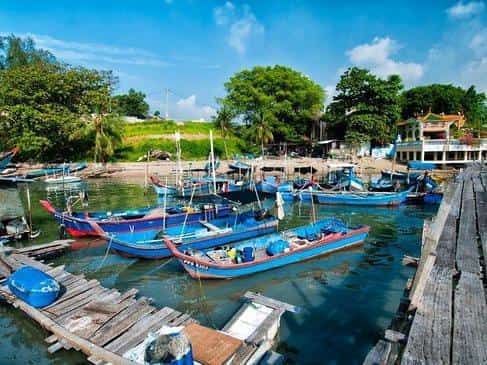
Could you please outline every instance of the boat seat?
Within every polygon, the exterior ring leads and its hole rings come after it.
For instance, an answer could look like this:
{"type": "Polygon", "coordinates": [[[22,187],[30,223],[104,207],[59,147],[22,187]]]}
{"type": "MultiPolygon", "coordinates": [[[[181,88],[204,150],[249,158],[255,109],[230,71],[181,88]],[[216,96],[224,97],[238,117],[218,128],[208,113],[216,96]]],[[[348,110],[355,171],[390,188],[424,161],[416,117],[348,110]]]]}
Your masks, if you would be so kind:
{"type": "Polygon", "coordinates": [[[204,221],[201,221],[200,219],[199,223],[211,231],[218,231],[221,229],[216,226],[208,222],[204,221]]]}

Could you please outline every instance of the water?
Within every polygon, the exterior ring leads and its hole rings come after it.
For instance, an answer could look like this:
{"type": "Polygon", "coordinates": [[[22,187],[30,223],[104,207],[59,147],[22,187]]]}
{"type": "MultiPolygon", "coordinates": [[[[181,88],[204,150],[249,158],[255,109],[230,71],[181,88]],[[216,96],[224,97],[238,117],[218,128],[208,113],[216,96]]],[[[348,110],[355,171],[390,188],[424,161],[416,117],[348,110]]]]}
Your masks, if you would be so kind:
{"type": "MultiPolygon", "coordinates": [[[[318,218],[336,216],[351,224],[367,224],[371,226],[371,233],[363,246],[305,262],[231,281],[204,281],[201,286],[182,271],[175,260],[140,261],[106,253],[106,246],[95,240],[79,241],[86,247],[56,259],[56,264],[66,264],[67,270],[100,280],[103,285],[124,290],[135,287],[142,295],[153,298],[156,307],[169,306],[189,313],[206,325],[221,328],[240,306],[239,299],[245,291],[252,290],[301,307],[302,311],[298,314],[287,313],[283,316],[277,350],[287,355],[289,364],[361,364],[370,347],[376,342],[393,317],[407,280],[412,274],[411,268],[402,267],[401,260],[404,254],[419,256],[422,221],[435,213],[435,207],[407,206],[387,208],[315,206],[318,218]]],[[[48,354],[44,339],[49,334],[19,311],[0,304],[0,364],[85,364],[85,357],[74,351],[61,351],[53,355],[48,354]]],[[[141,184],[98,180],[88,184],[90,209],[107,209],[151,205],[155,203],[156,199],[152,191],[145,195],[141,184]]],[[[58,237],[58,229],[52,218],[42,211],[36,201],[48,195],[41,184],[31,187],[34,224],[43,231],[36,243],[48,242],[58,237]]],[[[308,223],[311,215],[311,205],[295,203],[286,205],[286,219],[280,223],[280,230],[308,223]]],[[[62,194],[50,192],[49,197],[60,206],[65,198],[62,194]]]]}

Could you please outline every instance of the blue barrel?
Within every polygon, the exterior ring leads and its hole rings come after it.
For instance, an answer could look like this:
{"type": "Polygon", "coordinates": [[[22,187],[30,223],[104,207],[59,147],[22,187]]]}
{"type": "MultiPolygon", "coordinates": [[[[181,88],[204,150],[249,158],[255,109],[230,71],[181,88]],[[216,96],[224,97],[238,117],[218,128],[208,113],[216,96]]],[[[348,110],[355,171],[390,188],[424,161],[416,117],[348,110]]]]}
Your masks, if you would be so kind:
{"type": "Polygon", "coordinates": [[[254,260],[254,248],[252,247],[244,247],[243,250],[243,262],[250,262],[254,260]]]}
{"type": "Polygon", "coordinates": [[[49,275],[33,267],[28,266],[24,266],[13,273],[8,279],[8,287],[13,294],[33,307],[40,308],[50,305],[57,299],[60,291],[60,286],[58,282],[49,275]]]}

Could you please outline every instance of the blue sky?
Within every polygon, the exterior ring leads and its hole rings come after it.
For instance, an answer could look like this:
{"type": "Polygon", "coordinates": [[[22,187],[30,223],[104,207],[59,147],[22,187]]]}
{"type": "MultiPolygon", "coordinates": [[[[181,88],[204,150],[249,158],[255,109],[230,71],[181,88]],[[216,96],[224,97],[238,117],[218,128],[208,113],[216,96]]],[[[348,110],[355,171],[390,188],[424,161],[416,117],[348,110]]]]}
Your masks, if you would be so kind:
{"type": "Polygon", "coordinates": [[[487,4],[483,1],[378,1],[369,4],[363,1],[306,1],[302,0],[230,1],[198,1],[194,0],[122,1],[4,1],[0,2],[0,33],[32,36],[39,46],[49,50],[60,59],[70,64],[112,70],[119,78],[118,93],[132,87],[146,93],[152,110],[165,108],[164,89],[170,88],[169,115],[179,119],[211,117],[216,107],[215,99],[224,95],[224,83],[234,72],[256,65],[287,65],[307,75],[324,87],[331,96],[340,74],[348,67],[354,65],[369,68],[380,77],[399,72],[407,87],[435,82],[443,82],[466,86],[473,84],[482,91],[487,91],[487,4]]]}

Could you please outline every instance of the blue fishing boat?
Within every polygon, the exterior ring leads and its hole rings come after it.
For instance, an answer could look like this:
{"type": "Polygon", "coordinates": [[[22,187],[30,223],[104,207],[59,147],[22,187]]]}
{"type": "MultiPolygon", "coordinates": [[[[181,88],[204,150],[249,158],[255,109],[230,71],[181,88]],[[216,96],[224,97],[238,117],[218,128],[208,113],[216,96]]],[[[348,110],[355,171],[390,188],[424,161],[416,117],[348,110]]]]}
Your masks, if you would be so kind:
{"type": "Polygon", "coordinates": [[[355,171],[356,165],[347,163],[327,164],[328,172],[324,186],[331,189],[336,190],[361,191],[366,190],[364,182],[356,175],[355,171]]]}
{"type": "Polygon", "coordinates": [[[245,173],[251,169],[251,165],[240,161],[238,160],[235,161],[229,164],[229,167],[231,170],[238,171],[245,173]]]}
{"type": "Polygon", "coordinates": [[[205,220],[209,221],[213,219],[228,216],[233,210],[232,206],[228,204],[203,204],[196,208],[190,207],[174,207],[166,208],[166,212],[161,208],[155,207],[113,212],[64,212],[55,208],[48,200],[41,200],[40,203],[43,208],[54,217],[57,222],[73,237],[81,237],[105,235],[108,233],[118,234],[126,232],[149,230],[160,230],[166,227],[182,224],[184,221],[189,222],[197,222],[201,220],[205,220]]]}
{"type": "Polygon", "coordinates": [[[294,186],[292,182],[284,182],[286,183],[282,183],[278,186],[277,190],[281,195],[284,201],[293,201],[295,197],[294,190],[294,186]]]}
{"type": "Polygon", "coordinates": [[[338,192],[334,192],[322,191],[313,193],[314,198],[321,204],[340,205],[349,205],[372,206],[394,206],[399,205],[406,201],[410,190],[399,192],[348,192],[344,191],[338,192]]]}
{"type": "Polygon", "coordinates": [[[325,219],[312,224],[269,235],[240,243],[228,249],[223,248],[184,252],[168,238],[165,242],[167,246],[189,274],[194,278],[203,279],[229,279],[257,273],[299,262],[359,244],[364,241],[370,231],[368,226],[349,228],[342,222],[336,219],[325,219]]]}
{"type": "Polygon", "coordinates": [[[15,148],[11,150],[0,155],[0,172],[6,169],[7,167],[10,163],[14,156],[18,153],[19,149],[20,148],[15,148]]]}
{"type": "Polygon", "coordinates": [[[177,189],[175,186],[171,186],[163,183],[159,178],[158,176],[153,175],[149,177],[151,178],[150,179],[153,187],[157,195],[163,196],[165,195],[169,196],[173,196],[177,194],[177,189]]]}
{"type": "Polygon", "coordinates": [[[162,231],[154,231],[132,232],[105,237],[112,249],[126,256],[148,259],[162,259],[173,255],[164,242],[169,239],[181,250],[199,250],[227,244],[271,233],[277,230],[278,220],[272,216],[262,217],[252,212],[239,213],[235,213],[223,218],[219,218],[208,221],[200,221],[168,228],[162,231]]]}
{"type": "Polygon", "coordinates": [[[46,167],[46,168],[28,171],[24,177],[29,179],[33,179],[48,176],[59,175],[63,174],[68,175],[72,172],[80,171],[87,168],[87,162],[81,162],[83,163],[68,164],[64,164],[46,167]]]}
{"type": "Polygon", "coordinates": [[[256,184],[256,187],[257,191],[268,194],[274,194],[277,192],[279,184],[280,184],[279,179],[278,177],[272,175],[265,178],[264,178],[256,184]]]}

